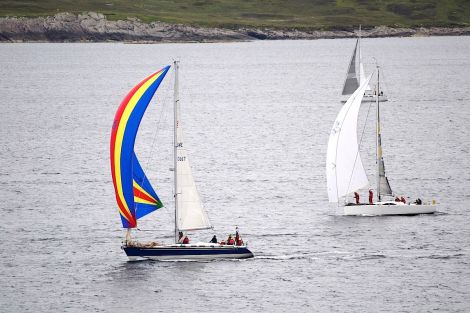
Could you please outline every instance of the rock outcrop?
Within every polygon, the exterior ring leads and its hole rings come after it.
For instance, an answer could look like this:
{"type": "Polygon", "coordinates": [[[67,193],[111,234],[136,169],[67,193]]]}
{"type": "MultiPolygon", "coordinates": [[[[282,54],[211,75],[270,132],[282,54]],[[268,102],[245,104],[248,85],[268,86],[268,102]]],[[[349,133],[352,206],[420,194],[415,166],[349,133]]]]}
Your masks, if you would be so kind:
{"type": "MultiPolygon", "coordinates": [[[[203,42],[226,41],[294,39],[345,38],[357,36],[355,32],[346,30],[328,31],[305,31],[293,29],[253,28],[226,29],[222,28],[208,28],[191,26],[179,24],[171,24],[160,22],[144,23],[137,19],[130,18],[126,20],[112,21],[107,20],[104,14],[90,12],[78,15],[67,13],[60,13],[54,16],[33,18],[17,17],[10,17],[0,18],[0,41],[7,42],[27,42],[34,41],[57,42],[72,42],[89,41],[93,42],[106,41],[149,42],[203,42]]],[[[462,28],[394,28],[382,26],[362,31],[362,37],[389,37],[445,35],[470,35],[470,27],[462,28]]]]}

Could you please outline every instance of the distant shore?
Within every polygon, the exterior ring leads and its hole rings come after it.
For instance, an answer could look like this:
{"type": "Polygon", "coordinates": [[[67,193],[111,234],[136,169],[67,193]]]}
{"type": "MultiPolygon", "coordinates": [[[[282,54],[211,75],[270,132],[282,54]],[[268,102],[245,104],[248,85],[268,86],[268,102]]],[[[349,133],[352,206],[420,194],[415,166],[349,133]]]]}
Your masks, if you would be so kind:
{"type": "MultiPolygon", "coordinates": [[[[334,30],[328,31],[241,27],[236,29],[214,28],[208,28],[178,24],[171,24],[160,22],[144,23],[137,19],[131,19],[115,21],[107,20],[105,16],[99,13],[89,12],[78,15],[67,13],[60,13],[54,16],[30,18],[20,17],[8,17],[0,18],[0,42],[118,42],[141,43],[176,42],[210,42],[233,41],[299,39],[349,38],[358,36],[355,30],[334,30]]],[[[370,29],[364,29],[361,33],[363,37],[401,37],[424,36],[453,36],[470,35],[470,27],[445,27],[405,28],[380,26],[370,29]]]]}

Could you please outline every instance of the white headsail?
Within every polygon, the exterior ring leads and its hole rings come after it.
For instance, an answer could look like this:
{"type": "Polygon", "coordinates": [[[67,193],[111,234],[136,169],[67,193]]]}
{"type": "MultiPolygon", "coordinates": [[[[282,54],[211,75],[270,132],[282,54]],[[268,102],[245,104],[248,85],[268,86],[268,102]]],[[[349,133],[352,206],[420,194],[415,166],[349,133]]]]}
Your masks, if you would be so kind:
{"type": "Polygon", "coordinates": [[[370,75],[353,94],[344,105],[341,109],[335,121],[329,137],[326,166],[328,192],[329,202],[338,202],[339,198],[366,186],[369,184],[359,153],[357,138],[357,123],[359,110],[364,93],[368,85],[372,75],[370,75]]]}
{"type": "MultiPolygon", "coordinates": [[[[211,225],[198,193],[189,162],[188,153],[184,145],[183,134],[179,112],[178,79],[177,73],[175,76],[175,150],[175,169],[176,173],[175,177],[176,201],[176,231],[182,231],[212,228],[211,225]]],[[[178,63],[175,61],[175,71],[178,72],[178,63]]]]}

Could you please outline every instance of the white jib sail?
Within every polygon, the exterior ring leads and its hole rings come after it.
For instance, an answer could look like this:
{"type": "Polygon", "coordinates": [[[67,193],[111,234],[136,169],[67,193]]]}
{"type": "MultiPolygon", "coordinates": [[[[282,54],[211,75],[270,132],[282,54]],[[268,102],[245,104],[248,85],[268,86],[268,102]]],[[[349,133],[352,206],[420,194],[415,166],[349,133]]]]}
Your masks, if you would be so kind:
{"type": "Polygon", "coordinates": [[[177,204],[177,228],[181,231],[211,228],[211,225],[201,200],[192,174],[187,151],[184,145],[183,134],[179,115],[178,111],[177,116],[176,136],[177,140],[176,170],[177,172],[177,184],[176,188],[177,194],[176,198],[177,204]]]}
{"type": "Polygon", "coordinates": [[[366,186],[369,184],[358,150],[357,133],[357,123],[359,110],[364,93],[372,75],[370,75],[358,89],[353,94],[347,101],[341,109],[335,121],[329,137],[326,166],[327,182],[328,194],[330,202],[338,202],[339,198],[366,186]]]}

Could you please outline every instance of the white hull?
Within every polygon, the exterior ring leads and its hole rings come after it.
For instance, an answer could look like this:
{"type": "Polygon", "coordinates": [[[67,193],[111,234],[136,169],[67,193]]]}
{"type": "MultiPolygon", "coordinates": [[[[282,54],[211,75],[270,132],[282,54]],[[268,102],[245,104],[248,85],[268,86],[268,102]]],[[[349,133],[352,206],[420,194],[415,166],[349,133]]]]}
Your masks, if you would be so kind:
{"type": "MultiPolygon", "coordinates": [[[[376,97],[375,95],[365,94],[362,100],[362,102],[376,102],[376,97]]],[[[383,96],[379,96],[379,100],[380,102],[384,102],[388,101],[388,99],[386,95],[381,95],[383,96]]],[[[350,96],[351,95],[349,95],[342,97],[341,102],[343,103],[347,102],[347,101],[350,96]]]]}
{"type": "Polygon", "coordinates": [[[431,214],[436,212],[436,205],[424,204],[426,205],[404,204],[391,204],[377,203],[379,204],[368,205],[364,204],[358,205],[349,205],[344,207],[344,215],[365,216],[372,216],[395,215],[408,215],[427,214],[431,214]]]}

